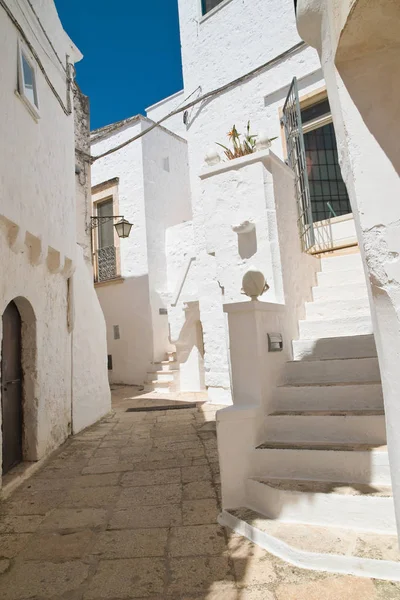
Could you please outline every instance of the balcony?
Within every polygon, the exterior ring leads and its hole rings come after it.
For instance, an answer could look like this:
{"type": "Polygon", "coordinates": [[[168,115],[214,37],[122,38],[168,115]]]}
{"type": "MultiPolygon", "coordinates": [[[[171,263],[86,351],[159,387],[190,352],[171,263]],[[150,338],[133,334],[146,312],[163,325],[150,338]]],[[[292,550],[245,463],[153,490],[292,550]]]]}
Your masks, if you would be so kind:
{"type": "Polygon", "coordinates": [[[114,279],[118,276],[117,267],[117,252],[115,246],[109,246],[100,248],[95,251],[94,263],[95,271],[94,275],[96,283],[114,279]]]}

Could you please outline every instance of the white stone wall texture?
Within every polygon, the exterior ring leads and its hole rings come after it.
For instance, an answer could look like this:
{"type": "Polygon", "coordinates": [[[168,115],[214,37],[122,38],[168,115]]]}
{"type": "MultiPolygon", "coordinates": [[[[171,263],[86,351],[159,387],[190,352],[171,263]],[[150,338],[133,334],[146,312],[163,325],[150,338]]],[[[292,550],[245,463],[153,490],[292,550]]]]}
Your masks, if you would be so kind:
{"type": "MultiPolygon", "coordinates": [[[[2,61],[0,100],[2,111],[0,121],[0,137],[4,142],[0,149],[0,251],[2,258],[0,270],[0,315],[14,299],[22,319],[23,415],[23,460],[34,461],[41,459],[63,442],[71,432],[73,415],[80,428],[91,424],[110,410],[110,394],[105,375],[105,345],[100,342],[105,323],[96,304],[89,300],[88,293],[93,277],[90,264],[82,260],[85,226],[84,222],[77,238],[76,214],[85,214],[83,203],[87,201],[87,194],[78,192],[75,173],[75,134],[72,90],[68,91],[65,73],[55,54],[54,48],[63,65],[68,54],[71,64],[81,59],[81,55],[64,31],[52,0],[33,3],[37,16],[32,12],[27,3],[7,0],[6,4],[12,15],[22,26],[27,40],[34,48],[51,82],[64,104],[65,114],[34,59],[40,118],[35,119],[16,91],[17,80],[18,48],[21,43],[30,55],[28,45],[3,8],[0,13],[0,52],[7,60],[2,61]],[[74,324],[70,284],[73,278],[79,282],[75,289],[76,323],[82,326],[80,309],[92,315],[85,325],[85,338],[89,343],[72,344],[74,324]],[[72,364],[85,365],[87,372],[80,382],[74,379],[72,364]],[[39,25],[38,18],[51,39],[52,48],[39,25]],[[92,335],[97,335],[97,346],[91,345],[92,335]],[[75,391],[74,416],[72,412],[73,387],[75,391]]],[[[77,341],[82,333],[75,331],[77,341]]]]}
{"type": "MultiPolygon", "coordinates": [[[[248,166],[247,170],[255,172],[242,178],[242,173],[234,171],[226,174],[227,181],[215,184],[199,177],[205,165],[204,158],[208,148],[215,147],[215,142],[228,143],[227,134],[234,123],[241,133],[250,119],[252,133],[266,131],[270,137],[277,137],[271,148],[280,157],[284,156],[279,111],[283,106],[292,78],[298,77],[301,94],[308,94],[324,85],[317,53],[312,49],[306,47],[254,77],[197,105],[188,111],[187,131],[197,278],[199,285],[200,314],[204,333],[206,380],[210,398],[228,403],[232,400],[230,395],[227,327],[222,303],[241,301],[241,276],[252,261],[262,266],[271,284],[270,299],[275,293],[272,256],[268,257],[271,241],[268,221],[267,190],[260,182],[259,165],[248,166]],[[245,261],[240,255],[236,236],[229,227],[250,217],[256,221],[258,252],[245,261]]],[[[297,32],[292,0],[266,2],[250,0],[232,0],[210,15],[201,17],[200,0],[179,0],[179,9],[185,98],[199,89],[204,94],[246,74],[282,53],[301,41],[297,32]]]]}
{"type": "Polygon", "coordinates": [[[322,0],[299,0],[298,5],[298,28],[303,38],[318,50],[326,82],[338,144],[340,163],[351,201],[365,271],[370,283],[370,304],[383,387],[389,457],[398,525],[400,521],[400,407],[398,401],[400,386],[399,364],[400,350],[400,279],[399,234],[400,210],[398,200],[400,189],[398,94],[400,73],[398,27],[400,16],[399,3],[383,0],[370,3],[364,1],[336,0],[329,2],[322,0]]]}
{"type": "MultiPolygon", "coordinates": [[[[109,376],[112,382],[142,385],[152,367],[152,362],[163,360],[166,352],[174,349],[170,342],[168,316],[159,314],[160,309],[168,308],[170,291],[167,277],[168,259],[167,238],[169,229],[191,220],[191,211],[186,140],[162,127],[157,127],[140,139],[120,150],[95,162],[92,171],[92,184],[95,185],[119,176],[118,194],[120,214],[134,224],[130,236],[120,242],[121,266],[121,276],[124,282],[96,287],[106,320],[108,351],[113,357],[113,369],[109,376]],[[114,340],[113,325],[120,325],[120,340],[114,340]]],[[[92,145],[92,154],[96,156],[147,129],[154,122],[140,116],[104,134],[95,135],[92,145]]]]}

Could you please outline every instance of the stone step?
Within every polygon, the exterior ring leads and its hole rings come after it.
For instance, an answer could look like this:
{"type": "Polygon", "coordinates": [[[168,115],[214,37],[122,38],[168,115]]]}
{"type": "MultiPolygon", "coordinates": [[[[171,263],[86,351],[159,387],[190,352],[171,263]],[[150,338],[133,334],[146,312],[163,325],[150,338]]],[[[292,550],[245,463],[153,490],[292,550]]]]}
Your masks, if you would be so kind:
{"type": "Polygon", "coordinates": [[[175,381],[175,374],[179,372],[178,370],[171,370],[167,371],[162,370],[158,371],[148,372],[147,374],[151,381],[153,380],[152,377],[154,377],[154,380],[158,382],[171,382],[175,381]]]}
{"type": "Polygon", "coordinates": [[[317,274],[317,278],[318,286],[330,286],[330,287],[338,285],[356,284],[357,283],[365,284],[365,277],[364,272],[361,268],[359,269],[355,269],[332,271],[328,272],[322,271],[317,274]]]}
{"type": "Polygon", "coordinates": [[[378,359],[375,357],[370,358],[340,359],[297,361],[290,361],[285,364],[284,373],[284,383],[289,384],[308,384],[357,383],[380,382],[380,375],[378,359]]]}
{"type": "Polygon", "coordinates": [[[362,269],[362,260],[359,252],[345,255],[333,256],[331,257],[321,258],[321,270],[324,272],[341,271],[345,270],[362,269]]]}
{"type": "Polygon", "coordinates": [[[157,371],[168,371],[172,369],[176,369],[178,367],[178,363],[175,361],[165,360],[167,361],[152,362],[152,363],[156,368],[157,371]]]}
{"type": "Polygon", "coordinates": [[[373,333],[372,323],[370,315],[365,316],[358,316],[339,319],[309,320],[299,321],[299,327],[300,339],[310,339],[329,338],[345,336],[367,335],[373,333]]]}
{"type": "Polygon", "coordinates": [[[340,527],[392,534],[396,533],[396,526],[393,500],[390,486],[375,486],[366,484],[346,483],[341,484],[329,482],[280,479],[251,478],[246,481],[246,504],[269,518],[287,522],[340,527]]]}
{"type": "MultiPolygon", "coordinates": [[[[400,553],[396,534],[382,533],[339,527],[335,523],[331,526],[315,525],[284,521],[280,519],[270,519],[259,512],[248,508],[243,507],[233,510],[223,510],[218,519],[220,525],[228,527],[274,555],[296,566],[324,572],[348,574],[361,577],[359,581],[365,581],[361,578],[370,577],[391,582],[400,580],[400,553]]],[[[326,594],[316,592],[315,598],[325,598],[326,594]]],[[[334,598],[343,598],[342,594],[334,594],[334,598]]],[[[360,597],[366,597],[361,591],[360,597]]]]}
{"type": "Polygon", "coordinates": [[[347,284],[328,286],[330,285],[322,285],[311,288],[314,301],[327,300],[327,301],[340,300],[349,300],[359,298],[364,298],[368,296],[366,283],[361,283],[359,282],[354,284],[347,284]]]}
{"type": "Polygon", "coordinates": [[[377,356],[375,341],[373,334],[368,335],[348,336],[315,339],[313,340],[295,340],[292,342],[293,354],[294,361],[307,360],[343,359],[348,358],[368,358],[377,356]]]}
{"type": "Polygon", "coordinates": [[[351,481],[355,483],[369,483],[387,485],[391,485],[391,479],[387,449],[386,446],[379,446],[364,444],[353,444],[305,443],[289,443],[269,442],[251,452],[250,461],[252,468],[251,474],[253,477],[306,479],[328,481],[351,481]]]}
{"type": "Polygon", "coordinates": [[[285,411],[294,410],[383,410],[383,397],[381,383],[368,384],[350,384],[318,385],[282,386],[277,388],[274,393],[274,407],[278,410],[285,411]]]}
{"type": "Polygon", "coordinates": [[[158,393],[172,393],[176,391],[176,386],[175,382],[171,381],[163,381],[154,380],[150,381],[144,381],[145,391],[150,391],[158,393]]]}
{"type": "Polygon", "coordinates": [[[306,318],[307,320],[344,318],[357,315],[366,316],[370,315],[370,309],[368,296],[361,298],[342,300],[335,299],[331,300],[321,300],[305,303],[306,318]]]}
{"type": "Polygon", "coordinates": [[[284,413],[277,413],[266,416],[265,436],[269,443],[277,442],[282,444],[301,443],[320,443],[347,444],[350,440],[352,444],[361,444],[382,445],[386,444],[386,438],[385,419],[383,411],[356,411],[348,412],[308,411],[310,412],[284,413]]]}

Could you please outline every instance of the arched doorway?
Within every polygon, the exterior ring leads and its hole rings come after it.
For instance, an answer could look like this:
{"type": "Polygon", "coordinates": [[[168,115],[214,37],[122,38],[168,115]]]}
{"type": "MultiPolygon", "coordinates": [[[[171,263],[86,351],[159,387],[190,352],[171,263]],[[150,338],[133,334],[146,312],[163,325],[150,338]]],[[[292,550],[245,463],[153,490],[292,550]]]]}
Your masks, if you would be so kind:
{"type": "Polygon", "coordinates": [[[22,397],[22,371],[21,348],[21,317],[16,304],[13,300],[7,306],[2,316],[3,326],[2,351],[1,358],[1,400],[2,422],[2,471],[3,475],[23,459],[23,420],[22,397]]]}

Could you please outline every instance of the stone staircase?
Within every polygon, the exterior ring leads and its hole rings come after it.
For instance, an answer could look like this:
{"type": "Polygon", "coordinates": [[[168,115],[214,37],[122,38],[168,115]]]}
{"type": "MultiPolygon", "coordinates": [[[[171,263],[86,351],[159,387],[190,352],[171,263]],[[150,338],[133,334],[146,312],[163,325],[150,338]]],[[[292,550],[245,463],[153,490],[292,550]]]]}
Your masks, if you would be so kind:
{"type": "Polygon", "coordinates": [[[396,531],[386,439],[382,392],[364,275],[359,253],[322,259],[322,270],[318,275],[318,286],[313,289],[313,302],[306,304],[306,319],[299,323],[300,338],[293,342],[293,360],[285,364],[283,385],[276,390],[275,410],[266,417],[265,442],[252,452],[252,471],[246,485],[247,507],[277,523],[307,524],[311,526],[338,527],[393,535],[396,531]]]}
{"type": "Polygon", "coordinates": [[[147,373],[147,381],[144,382],[145,390],[147,392],[163,393],[165,394],[179,392],[179,366],[177,359],[176,352],[167,352],[165,356],[165,360],[158,362],[152,362],[153,370],[147,373]]]}

